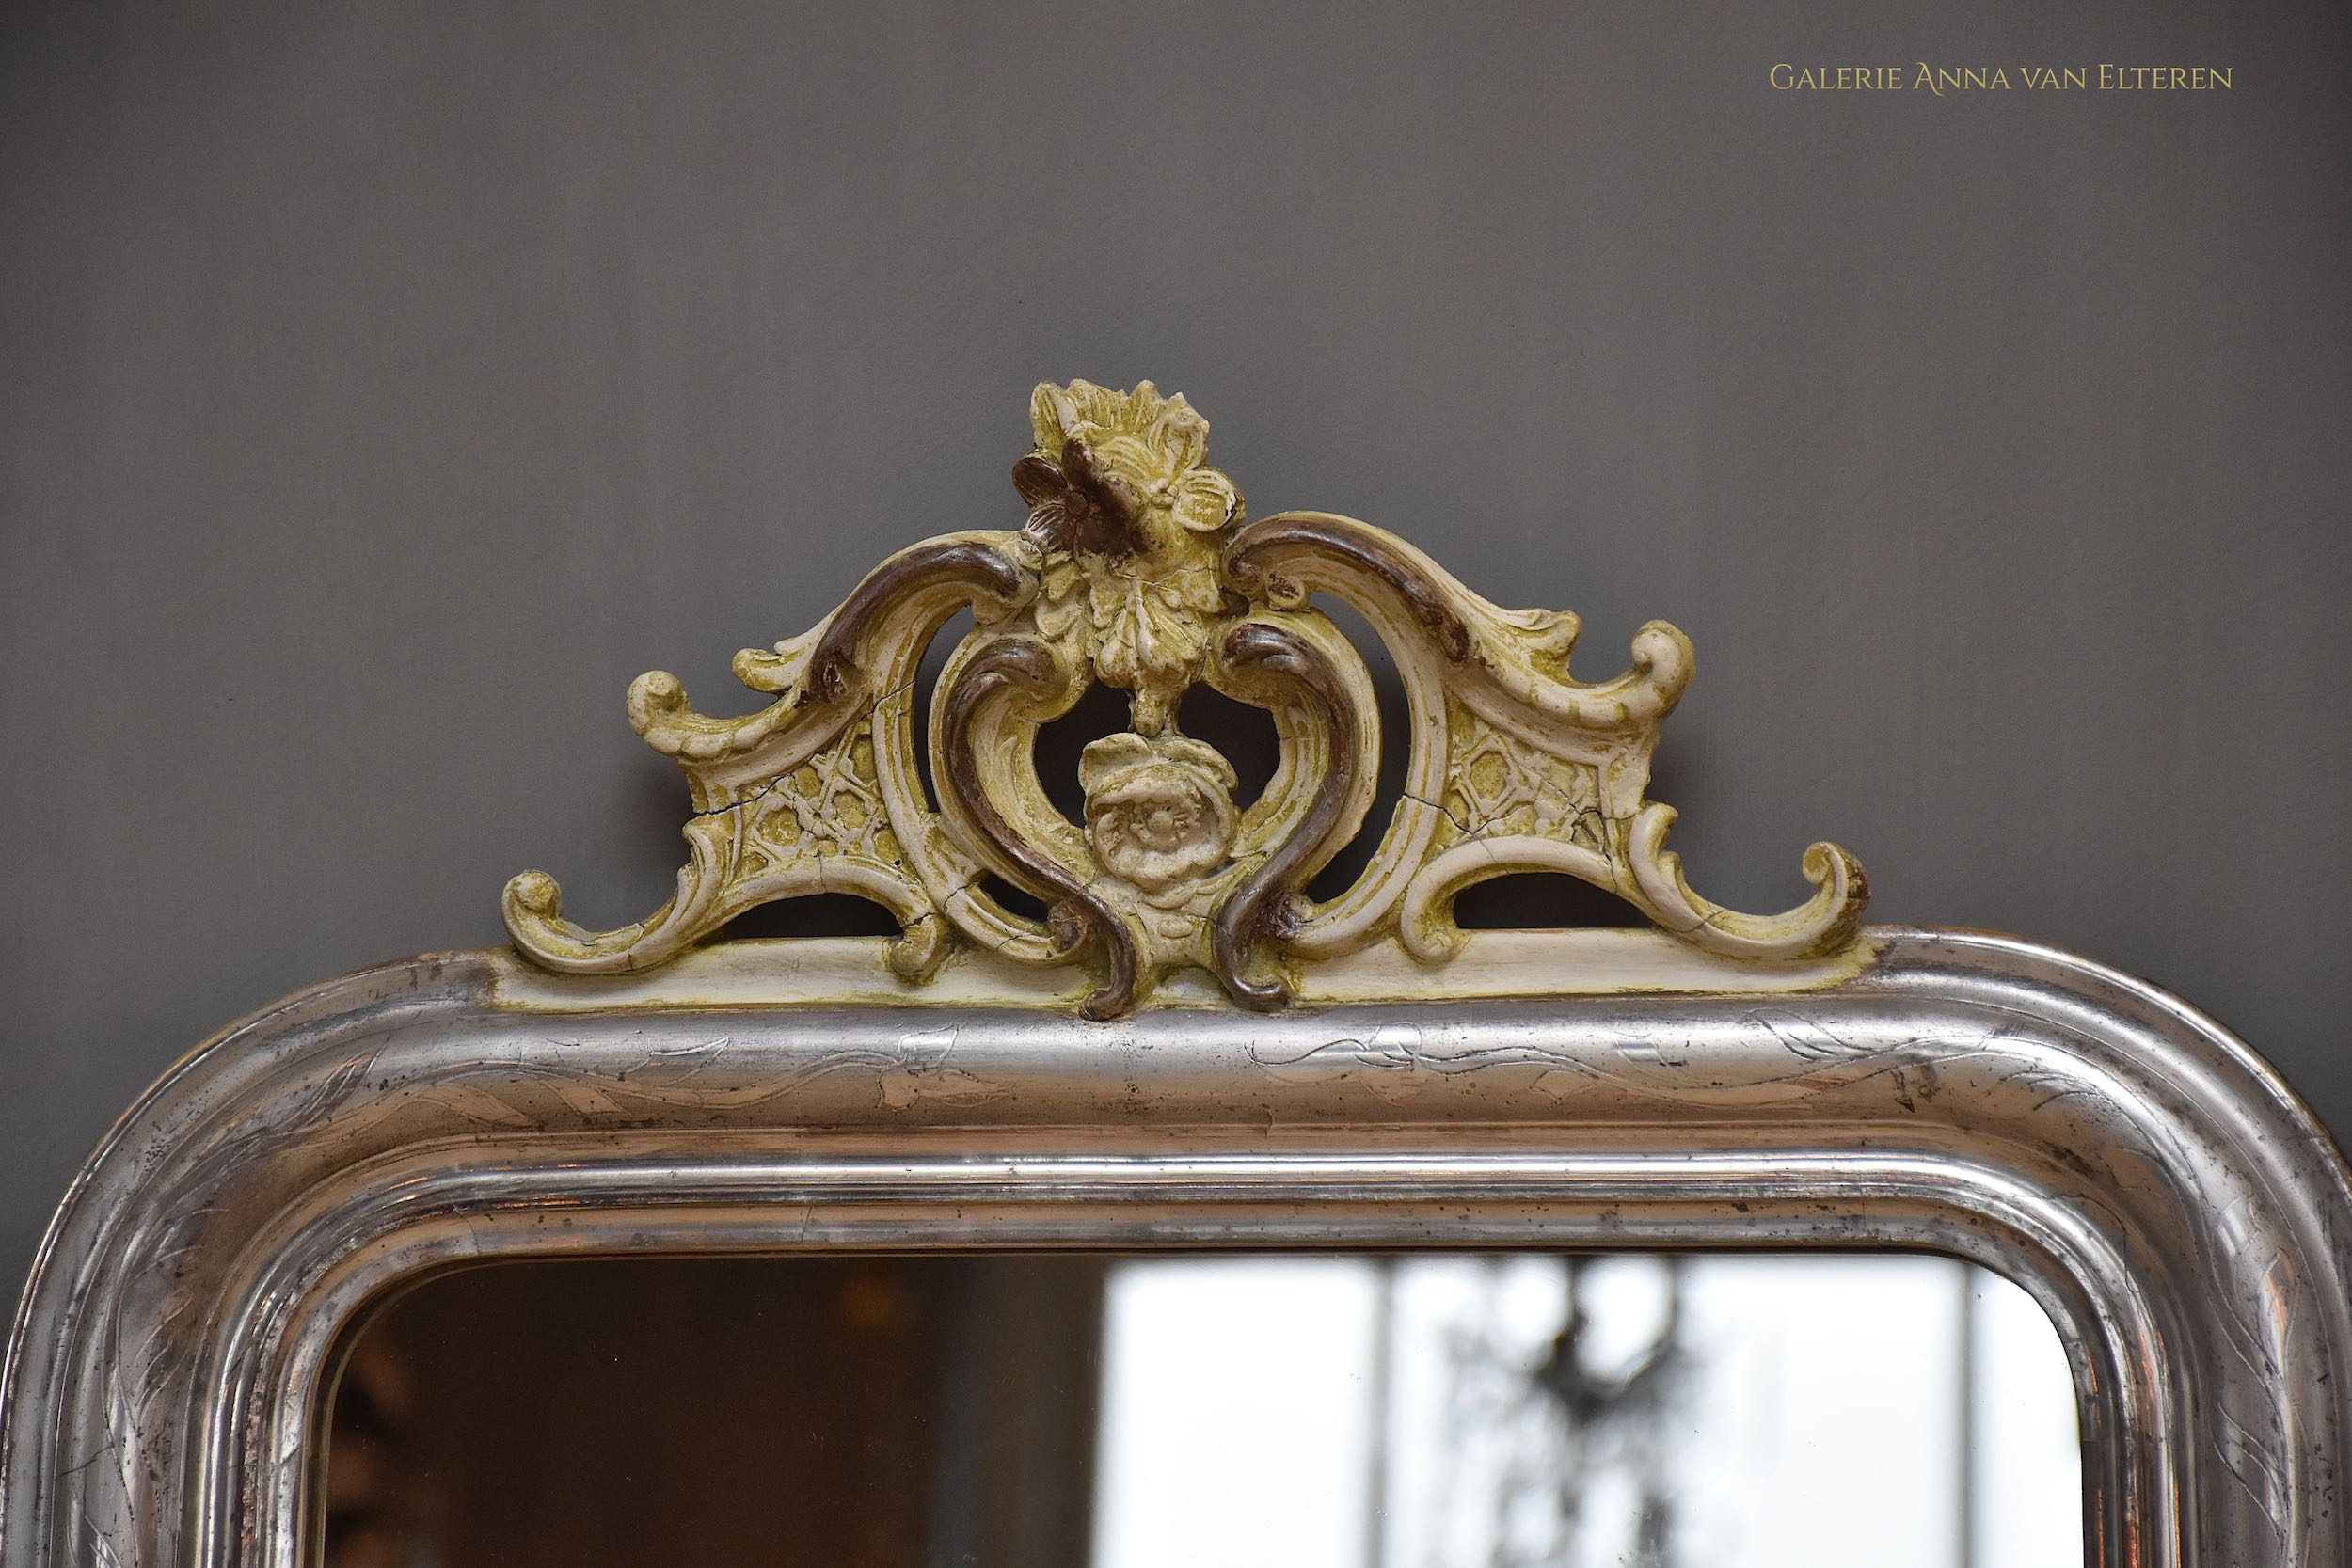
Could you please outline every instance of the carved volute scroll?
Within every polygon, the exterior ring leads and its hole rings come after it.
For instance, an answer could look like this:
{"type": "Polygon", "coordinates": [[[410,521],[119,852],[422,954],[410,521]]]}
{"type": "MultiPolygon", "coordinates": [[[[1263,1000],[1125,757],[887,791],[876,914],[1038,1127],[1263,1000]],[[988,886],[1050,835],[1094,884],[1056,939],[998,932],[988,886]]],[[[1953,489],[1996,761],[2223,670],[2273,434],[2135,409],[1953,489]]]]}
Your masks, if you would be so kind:
{"type": "Polygon", "coordinates": [[[1298,966],[1390,940],[1434,966],[1461,946],[1452,900],[1472,883],[1518,871],[1563,872],[1615,893],[1680,940],[1720,955],[1762,962],[1819,958],[1852,943],[1867,891],[1860,865],[1836,844],[1813,844],[1803,861],[1815,895],[1781,915],[1737,914],[1693,894],[1666,841],[1675,811],[1645,797],[1658,730],[1692,676],[1690,642],[1663,621],[1639,630],[1627,673],[1591,686],[1569,677],[1576,616],[1495,608],[1400,539],[1345,516],[1295,511],[1247,523],[1232,482],[1205,464],[1208,425],[1182,397],[1075,383],[1037,388],[1030,408],[1035,447],[1012,470],[1026,526],[941,536],[891,556],[810,633],[735,658],[737,676],[773,701],[741,719],[702,715],[668,673],[642,675],[627,694],[632,726],[686,771],[694,807],[675,897],[644,922],[593,934],[564,920],[555,880],[532,870],[508,883],[503,912],[516,948],[550,970],[621,974],[662,963],[755,904],[818,892],[854,892],[888,906],[903,927],[890,962],[902,980],[926,979],[965,943],[1038,964],[1089,965],[1088,1016],[1115,1018],[1142,1004],[1158,977],[1195,965],[1214,973],[1237,1003],[1266,1009],[1288,1003],[1298,966]],[[1380,724],[1362,657],[1311,601],[1320,593],[1349,606],[1375,628],[1401,674],[1412,733],[1402,799],[1363,874],[1327,903],[1308,897],[1308,882],[1362,827],[1375,792],[1380,724]],[[1229,761],[1176,724],[1183,693],[1202,683],[1273,717],[1280,762],[1261,797],[1242,805],[1229,761]],[[1089,745],[1081,761],[1082,823],[1054,807],[1035,769],[1035,736],[1097,683],[1128,692],[1131,728],[1089,745]],[[925,650],[950,617],[969,608],[976,625],[946,662],[930,708],[933,803],[915,751],[913,691],[925,650]],[[981,884],[993,873],[1046,903],[1043,924],[1010,911],[981,884]]]}

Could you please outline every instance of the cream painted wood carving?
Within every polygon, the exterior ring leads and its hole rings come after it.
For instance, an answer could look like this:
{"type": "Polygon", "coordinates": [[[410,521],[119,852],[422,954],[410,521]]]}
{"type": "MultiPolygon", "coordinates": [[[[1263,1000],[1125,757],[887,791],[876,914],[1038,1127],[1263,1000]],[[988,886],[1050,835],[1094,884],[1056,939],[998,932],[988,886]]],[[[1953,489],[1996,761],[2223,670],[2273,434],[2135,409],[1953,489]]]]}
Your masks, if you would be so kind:
{"type": "Polygon", "coordinates": [[[1030,407],[1035,447],[1012,470],[1026,526],[939,536],[885,560],[825,622],[797,639],[737,655],[735,673],[771,703],[740,719],[700,714],[669,673],[642,675],[627,693],[630,722],[650,746],[680,762],[691,790],[691,855],[672,901],[642,923],[593,933],[563,919],[554,879],[530,870],[507,884],[504,919],[520,953],[553,971],[623,974],[663,963],[755,904],[820,892],[853,892],[887,905],[903,927],[890,964],[907,981],[929,979],[965,942],[1031,964],[1089,966],[1089,1017],[1128,1014],[1172,971],[1204,968],[1242,1005],[1273,1009],[1291,1001],[1301,966],[1393,938],[1415,960],[1441,965],[1463,945],[1452,900],[1476,881],[1520,871],[1562,872],[1614,892],[1676,938],[1714,954],[1761,962],[1819,958],[1853,943],[1867,888],[1859,863],[1836,844],[1815,843],[1803,859],[1813,897],[1780,915],[1737,914],[1694,894],[1666,841],[1676,812],[1645,797],[1659,728],[1692,676],[1690,642],[1663,621],[1640,628],[1628,673],[1595,685],[1569,676],[1579,621],[1569,612],[1499,610],[1389,532],[1336,515],[1293,511],[1248,523],[1232,482],[1205,464],[1208,425],[1182,397],[1075,383],[1037,388],[1030,407]],[[1412,732],[1402,799],[1363,874],[1327,903],[1307,896],[1308,881],[1362,826],[1375,789],[1380,734],[1364,659],[1311,598],[1320,592],[1350,606],[1375,628],[1401,673],[1412,732]],[[1235,771],[1216,749],[1177,729],[1180,698],[1199,683],[1270,712],[1281,745],[1276,774],[1254,802],[1234,801],[1235,771]],[[1050,802],[1034,765],[1036,734],[1099,682],[1130,693],[1130,729],[1089,744],[1080,765],[1085,821],[1073,823],[1050,802]],[[938,678],[928,737],[936,804],[918,761],[912,700],[924,650],[952,615],[969,608],[976,622],[938,678]],[[1011,912],[981,885],[992,872],[1046,902],[1042,924],[1011,912]]]}

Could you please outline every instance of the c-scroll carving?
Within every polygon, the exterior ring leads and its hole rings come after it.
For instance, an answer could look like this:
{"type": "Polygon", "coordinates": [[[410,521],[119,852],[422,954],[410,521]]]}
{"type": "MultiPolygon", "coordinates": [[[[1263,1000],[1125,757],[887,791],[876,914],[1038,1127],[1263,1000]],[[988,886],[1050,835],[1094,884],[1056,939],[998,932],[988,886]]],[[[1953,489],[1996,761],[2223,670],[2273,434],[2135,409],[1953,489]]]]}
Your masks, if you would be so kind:
{"type": "Polygon", "coordinates": [[[940,627],[961,608],[993,620],[1025,604],[1036,591],[1034,565],[1000,533],[950,535],[905,549],[878,567],[834,614],[802,638],[736,655],[734,671],[749,689],[780,694],[765,707],[739,719],[716,719],[694,711],[680,683],[666,672],[651,672],[630,685],[627,705],[632,726],[654,750],[675,758],[685,771],[695,813],[684,828],[691,854],[672,900],[646,919],[617,929],[592,933],[562,918],[561,888],[545,872],[526,872],[509,881],[504,897],[505,923],[518,950],[548,968],[576,973],[625,973],[660,963],[759,903],[820,892],[850,892],[880,901],[900,920],[904,934],[892,958],[893,968],[908,979],[932,973],[949,950],[949,932],[906,847],[930,815],[910,803],[905,787],[914,769],[902,705],[888,702],[912,682],[922,653],[940,627]]]}
{"type": "Polygon", "coordinates": [[[596,934],[564,921],[554,880],[529,871],[509,883],[504,910],[517,949],[552,969],[613,973],[658,964],[758,902],[822,891],[858,892],[889,907],[903,927],[891,965],[904,980],[925,979],[967,942],[1035,964],[1089,964],[1100,982],[1083,1005],[1089,1017],[1116,1017],[1141,1004],[1163,974],[1204,968],[1245,1006],[1285,1006],[1295,966],[1391,939],[1420,960],[1441,964],[1462,942],[1451,903],[1465,887],[1513,871],[1564,872],[1615,893],[1682,941],[1730,957],[1765,962],[1821,956],[1853,942],[1867,887],[1852,856],[1826,843],[1804,853],[1814,897],[1782,915],[1740,915],[1692,893],[1665,840],[1674,810],[1645,798],[1658,730],[1692,677],[1689,641],[1661,621],[1640,629],[1626,673],[1591,685],[1568,673],[1580,623],[1568,612],[1500,610],[1418,550],[1373,526],[1327,514],[1287,513],[1248,525],[1232,481],[1205,465],[1207,426],[1182,398],[1075,384],[1039,387],[1030,405],[1034,448],[1012,475],[1030,514],[1023,529],[948,535],[894,555],[810,634],[736,659],[738,676],[776,700],[740,720],[697,714],[669,674],[641,676],[628,703],[637,731],[685,769],[696,805],[676,897],[644,922],[596,934]],[[1304,887],[1361,825],[1375,794],[1380,723],[1361,657],[1310,600],[1324,593],[1367,619],[1401,674],[1411,733],[1403,795],[1367,867],[1341,895],[1316,905],[1304,887]],[[1086,749],[1082,824],[1056,811],[1034,766],[1036,733],[1097,683],[1127,691],[1130,727],[1086,749]],[[1203,683],[1272,713],[1280,762],[1259,800],[1235,802],[1235,770],[1214,748],[1177,727],[1184,691],[1203,683]],[[942,799],[927,799],[911,720],[915,671],[939,628],[966,607],[976,624],[941,675],[929,740],[942,799]],[[981,885],[991,872],[1047,902],[1044,924],[1009,911],[981,885]]]}

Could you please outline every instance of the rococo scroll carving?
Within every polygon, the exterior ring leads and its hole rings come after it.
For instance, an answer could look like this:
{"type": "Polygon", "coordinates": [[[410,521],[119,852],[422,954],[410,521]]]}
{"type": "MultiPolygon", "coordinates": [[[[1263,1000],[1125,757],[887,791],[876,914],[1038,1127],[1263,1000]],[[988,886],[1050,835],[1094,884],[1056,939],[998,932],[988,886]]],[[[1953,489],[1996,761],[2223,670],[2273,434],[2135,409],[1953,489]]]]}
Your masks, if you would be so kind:
{"type": "Polygon", "coordinates": [[[702,715],[668,673],[641,676],[627,696],[632,726],[686,771],[694,808],[675,897],[643,922],[595,933],[564,920],[555,880],[532,870],[508,883],[504,917],[518,950],[551,970],[617,974],[661,963],[757,903],[818,892],[853,892],[888,906],[903,928],[890,961],[903,980],[921,980],[967,942],[1034,963],[1089,965],[1089,1016],[1118,1017],[1142,1003],[1160,975],[1193,965],[1212,971],[1238,1003],[1267,1009],[1289,1002],[1296,966],[1392,938],[1417,958],[1440,964],[1462,944],[1452,900],[1472,883],[1518,871],[1562,872],[1613,892],[1679,939],[1714,953],[1761,961],[1815,958],[1852,942],[1867,891],[1859,863],[1835,844],[1814,844],[1803,858],[1814,896],[1780,915],[1737,914],[1693,893],[1666,840],[1675,811],[1645,797],[1658,730],[1692,676],[1690,642],[1663,621],[1639,630],[1627,673],[1589,686],[1568,674],[1580,623],[1568,612],[1497,609],[1395,536],[1337,515],[1291,512],[1246,524],[1236,487],[1206,463],[1208,425],[1182,397],[1075,383],[1037,388],[1030,405],[1035,449],[1012,471],[1029,516],[1022,529],[946,535],[891,556],[812,632],[734,660],[739,678],[774,700],[741,719],[702,715]],[[1380,725],[1363,658],[1312,601],[1320,594],[1348,605],[1374,627],[1401,674],[1412,733],[1402,799],[1364,872],[1336,898],[1312,900],[1308,882],[1362,826],[1375,792],[1380,725]],[[1280,744],[1277,772],[1255,801],[1236,801],[1234,769],[1213,747],[1177,728],[1182,695],[1200,684],[1270,712],[1280,744]],[[1098,683],[1128,692],[1131,728],[1090,744],[1080,765],[1083,821],[1057,811],[1035,770],[1036,734],[1098,683]],[[949,618],[969,608],[976,625],[946,662],[930,709],[934,806],[916,753],[912,693],[925,650],[949,618]],[[1009,910],[982,883],[993,874],[1046,903],[1041,924],[1009,910]]]}

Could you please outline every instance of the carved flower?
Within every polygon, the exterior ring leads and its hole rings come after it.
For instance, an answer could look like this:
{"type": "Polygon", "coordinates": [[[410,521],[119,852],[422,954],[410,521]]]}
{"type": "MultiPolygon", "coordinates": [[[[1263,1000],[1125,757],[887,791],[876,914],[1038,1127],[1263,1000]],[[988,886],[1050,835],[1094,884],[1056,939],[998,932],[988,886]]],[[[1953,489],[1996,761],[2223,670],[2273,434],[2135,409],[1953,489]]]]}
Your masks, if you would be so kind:
{"type": "Polygon", "coordinates": [[[1016,464],[1013,476],[1016,489],[1031,508],[1026,532],[1043,547],[1073,554],[1124,558],[1144,550],[1147,541],[1138,527],[1141,506],[1127,479],[1099,459],[1079,435],[1063,438],[1057,458],[1035,452],[1016,464]]]}
{"type": "Polygon", "coordinates": [[[1205,467],[1209,426],[1182,395],[1163,398],[1149,380],[1124,394],[1078,379],[1066,388],[1041,384],[1033,394],[1031,415],[1036,445],[1041,453],[1061,453],[1075,437],[1125,490],[1137,514],[1147,553],[1157,553],[1176,546],[1182,534],[1213,534],[1239,519],[1242,500],[1231,481],[1220,471],[1205,467]]]}
{"type": "MultiPolygon", "coordinates": [[[[1055,638],[1082,635],[1100,678],[1142,692],[1178,690],[1195,676],[1206,647],[1209,619],[1221,610],[1226,596],[1218,578],[1217,534],[1241,515],[1241,499],[1227,476],[1204,466],[1208,425],[1181,396],[1164,399],[1148,381],[1124,394],[1078,380],[1067,388],[1041,385],[1032,399],[1032,423],[1039,450],[1015,467],[1015,485],[1031,509],[1027,531],[1048,554],[1036,617],[1041,630],[1055,638]]],[[[1159,696],[1149,702],[1156,723],[1159,696]]]]}
{"type": "Polygon", "coordinates": [[[1145,736],[1126,732],[1098,739],[1087,748],[1080,764],[1080,781],[1086,792],[1087,832],[1098,861],[1110,872],[1145,892],[1159,892],[1198,879],[1226,863],[1237,823],[1231,793],[1236,779],[1231,765],[1213,747],[1180,736],[1145,736]]]}

